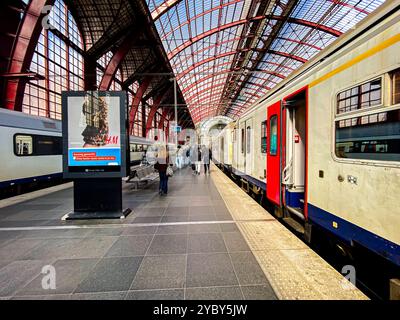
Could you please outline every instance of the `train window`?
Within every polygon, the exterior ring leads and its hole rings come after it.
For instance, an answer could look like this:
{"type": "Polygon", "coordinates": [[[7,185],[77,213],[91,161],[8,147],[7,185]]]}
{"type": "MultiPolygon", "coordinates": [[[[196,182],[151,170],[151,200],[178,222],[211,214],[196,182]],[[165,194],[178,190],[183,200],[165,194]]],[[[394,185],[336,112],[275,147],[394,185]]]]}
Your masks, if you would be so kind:
{"type": "Polygon", "coordinates": [[[62,153],[62,141],[61,137],[49,136],[42,136],[36,135],[38,136],[34,136],[34,154],[37,155],[61,155],[62,153]]]}
{"type": "Polygon", "coordinates": [[[54,136],[34,135],[19,135],[15,135],[14,142],[14,148],[16,156],[33,156],[56,155],[62,155],[62,138],[54,136]]]}
{"type": "Polygon", "coordinates": [[[379,78],[357,86],[349,89],[338,94],[337,99],[337,114],[341,114],[362,109],[382,105],[382,80],[383,79],[379,78]]]}
{"type": "Polygon", "coordinates": [[[392,79],[392,104],[400,104],[400,69],[398,69],[391,73],[392,79]]]}
{"type": "Polygon", "coordinates": [[[270,118],[270,145],[269,149],[270,155],[274,156],[277,155],[278,147],[278,117],[275,115],[270,118]]]}
{"type": "Polygon", "coordinates": [[[147,152],[148,146],[149,145],[143,145],[143,151],[147,152]]]}
{"type": "Polygon", "coordinates": [[[143,145],[137,145],[137,152],[143,152],[143,145]]]}
{"type": "Polygon", "coordinates": [[[249,154],[251,151],[251,127],[249,126],[248,125],[246,135],[246,139],[247,153],[249,154]]]}
{"type": "Polygon", "coordinates": [[[335,148],[336,156],[341,158],[387,161],[400,161],[400,109],[390,111],[355,117],[349,119],[336,121],[336,144],[335,148]]]}
{"type": "Polygon", "coordinates": [[[241,153],[245,153],[245,130],[243,127],[241,130],[241,153]]]}
{"type": "Polygon", "coordinates": [[[19,156],[28,156],[33,154],[33,138],[32,136],[24,135],[16,135],[14,140],[15,154],[19,156]]]}
{"type": "Polygon", "coordinates": [[[261,124],[261,153],[266,153],[267,151],[267,121],[263,121],[261,124]]]}

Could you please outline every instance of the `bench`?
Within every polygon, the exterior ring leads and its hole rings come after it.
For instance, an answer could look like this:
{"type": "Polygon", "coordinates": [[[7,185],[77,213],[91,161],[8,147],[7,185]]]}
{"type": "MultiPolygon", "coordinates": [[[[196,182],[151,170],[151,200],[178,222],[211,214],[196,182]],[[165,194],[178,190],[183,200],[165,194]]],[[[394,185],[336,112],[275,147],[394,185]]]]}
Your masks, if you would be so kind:
{"type": "Polygon", "coordinates": [[[126,182],[129,183],[134,183],[134,188],[132,189],[138,189],[140,184],[144,182],[147,186],[150,182],[152,182],[156,181],[159,177],[158,173],[154,171],[154,167],[152,166],[139,166],[132,170],[130,175],[126,182]]]}

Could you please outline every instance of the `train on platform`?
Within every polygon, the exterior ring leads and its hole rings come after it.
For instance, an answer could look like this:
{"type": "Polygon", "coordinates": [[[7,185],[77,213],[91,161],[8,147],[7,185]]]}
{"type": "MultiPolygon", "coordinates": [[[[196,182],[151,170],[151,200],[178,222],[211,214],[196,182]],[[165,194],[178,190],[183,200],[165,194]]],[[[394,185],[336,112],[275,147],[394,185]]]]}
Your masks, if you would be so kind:
{"type": "Polygon", "coordinates": [[[395,267],[398,272],[400,265],[400,34],[400,10],[398,1],[393,1],[384,6],[329,46],[257,101],[234,121],[227,125],[221,133],[212,140],[214,162],[236,181],[246,191],[259,201],[266,204],[273,214],[310,243],[315,230],[333,238],[344,254],[351,255],[357,250],[363,250],[395,267]]]}
{"type": "MultiPolygon", "coordinates": [[[[61,182],[62,178],[62,125],[61,121],[4,109],[0,109],[0,152],[2,161],[0,167],[0,198],[21,193],[26,190],[31,190],[41,185],[45,186],[61,182]]],[[[132,166],[141,164],[144,159],[145,154],[150,145],[154,143],[152,140],[141,137],[130,136],[129,150],[130,154],[130,162],[132,166]]]]}

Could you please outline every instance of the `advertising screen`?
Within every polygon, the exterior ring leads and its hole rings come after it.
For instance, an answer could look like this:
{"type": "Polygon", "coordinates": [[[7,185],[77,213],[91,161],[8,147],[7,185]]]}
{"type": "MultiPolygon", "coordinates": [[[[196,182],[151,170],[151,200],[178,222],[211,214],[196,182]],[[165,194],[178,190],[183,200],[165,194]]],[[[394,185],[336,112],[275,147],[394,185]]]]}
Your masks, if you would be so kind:
{"type": "Polygon", "coordinates": [[[65,94],[64,98],[63,113],[63,119],[65,122],[63,126],[64,150],[64,164],[66,176],[82,173],[86,174],[91,173],[103,176],[116,176],[111,173],[121,173],[125,163],[125,142],[126,136],[125,119],[125,95],[114,92],[71,92],[65,94]],[[107,175],[100,175],[104,173],[107,175]]]}

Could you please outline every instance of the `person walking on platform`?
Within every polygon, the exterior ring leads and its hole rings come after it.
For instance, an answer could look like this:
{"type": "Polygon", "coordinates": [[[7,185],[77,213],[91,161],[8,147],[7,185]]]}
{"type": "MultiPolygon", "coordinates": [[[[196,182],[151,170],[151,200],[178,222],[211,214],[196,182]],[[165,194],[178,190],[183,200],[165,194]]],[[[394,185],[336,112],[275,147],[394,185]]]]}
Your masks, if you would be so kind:
{"type": "Polygon", "coordinates": [[[210,174],[210,162],[212,158],[212,154],[211,149],[204,145],[202,149],[202,158],[204,166],[205,176],[207,173],[210,174]]]}
{"type": "Polygon", "coordinates": [[[202,151],[200,145],[197,145],[196,147],[197,151],[196,168],[196,174],[199,175],[200,175],[201,171],[202,153],[202,151]]]}
{"type": "Polygon", "coordinates": [[[165,146],[160,146],[158,149],[157,161],[154,166],[154,170],[155,168],[159,173],[159,181],[160,179],[159,188],[159,194],[162,195],[167,195],[168,193],[168,178],[167,171],[169,164],[169,158],[166,146],[164,145],[165,146]]]}
{"type": "Polygon", "coordinates": [[[190,156],[190,162],[192,170],[193,175],[197,175],[198,174],[197,165],[198,159],[199,149],[197,145],[192,145],[189,152],[190,156]]]}

